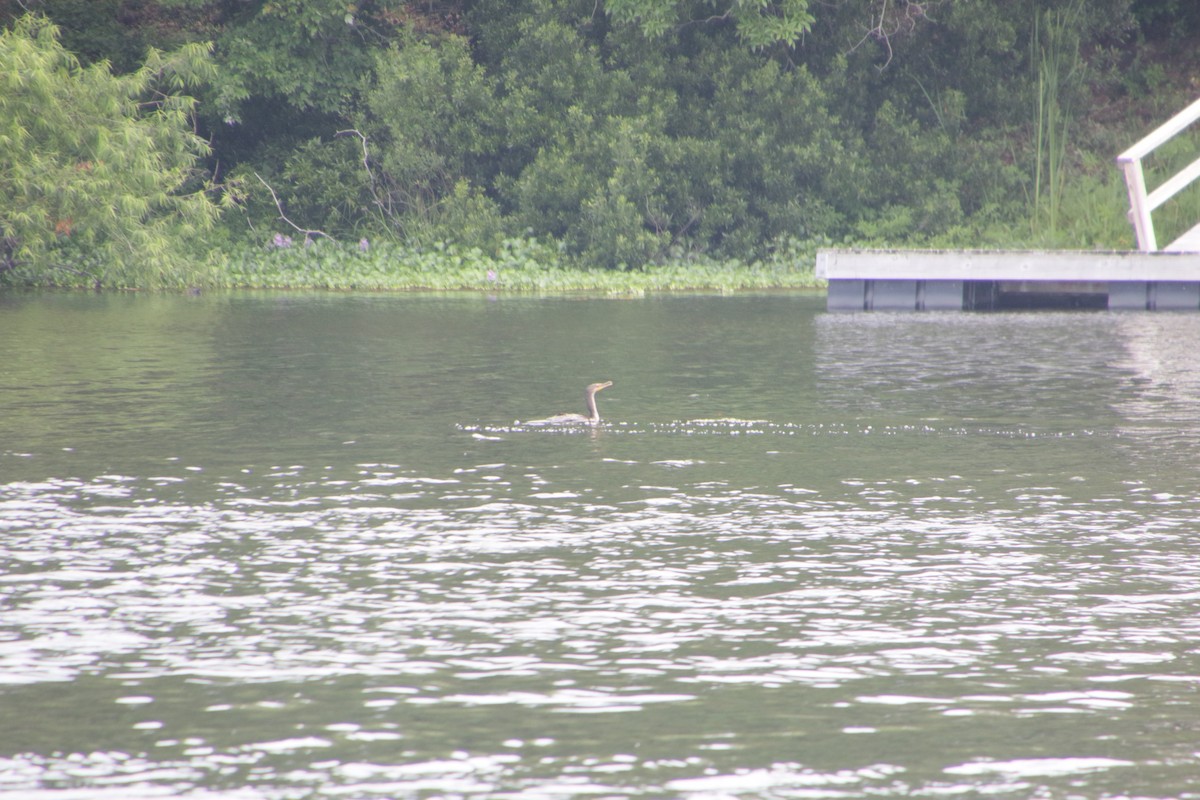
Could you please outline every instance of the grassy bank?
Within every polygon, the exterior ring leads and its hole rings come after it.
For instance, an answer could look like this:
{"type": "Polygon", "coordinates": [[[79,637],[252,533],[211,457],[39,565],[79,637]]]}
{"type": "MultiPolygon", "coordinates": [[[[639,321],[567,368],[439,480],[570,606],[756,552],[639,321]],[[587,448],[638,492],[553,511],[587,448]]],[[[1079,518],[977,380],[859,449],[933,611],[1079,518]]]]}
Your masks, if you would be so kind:
{"type": "Polygon", "coordinates": [[[680,259],[635,270],[592,269],[570,265],[554,247],[528,240],[508,240],[492,255],[477,249],[444,244],[423,248],[387,243],[343,244],[321,239],[307,244],[282,241],[280,246],[246,249],[213,262],[214,283],[228,288],[405,291],[445,291],[466,290],[523,293],[596,292],[615,294],[634,294],[671,291],[734,291],[817,288],[824,285],[814,274],[815,245],[786,247],[767,260],[745,263],[694,258],[680,259]]]}

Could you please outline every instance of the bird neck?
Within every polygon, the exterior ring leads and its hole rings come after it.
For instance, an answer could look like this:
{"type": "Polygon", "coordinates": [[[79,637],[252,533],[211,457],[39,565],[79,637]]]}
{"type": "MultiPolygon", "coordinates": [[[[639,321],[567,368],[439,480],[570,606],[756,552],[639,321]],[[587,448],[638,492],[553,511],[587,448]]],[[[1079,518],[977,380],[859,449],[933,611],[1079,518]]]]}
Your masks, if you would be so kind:
{"type": "Polygon", "coordinates": [[[591,422],[598,422],[600,418],[598,412],[595,397],[595,392],[585,392],[585,402],[588,413],[588,417],[591,422]]]}

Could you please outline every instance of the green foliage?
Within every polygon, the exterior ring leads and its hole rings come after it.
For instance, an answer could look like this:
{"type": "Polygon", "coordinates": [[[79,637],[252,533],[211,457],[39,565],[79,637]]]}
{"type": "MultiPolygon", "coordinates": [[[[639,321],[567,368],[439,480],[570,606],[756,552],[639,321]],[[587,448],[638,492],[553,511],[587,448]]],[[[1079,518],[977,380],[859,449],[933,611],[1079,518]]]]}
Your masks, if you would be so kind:
{"type": "Polygon", "coordinates": [[[6,281],[127,286],[157,285],[187,280],[188,265],[180,243],[211,227],[218,214],[196,169],[198,159],[207,153],[207,145],[191,130],[192,99],[177,93],[213,71],[205,47],[193,44],[168,55],[151,49],[141,69],[123,76],[113,76],[104,62],[85,68],[59,44],[55,26],[33,15],[18,19],[11,30],[0,32],[0,197],[0,274],[6,281]]]}
{"type": "Polygon", "coordinates": [[[740,39],[751,48],[764,48],[775,44],[794,45],[812,26],[814,19],[809,8],[810,0],[729,0],[723,3],[692,0],[605,0],[605,10],[615,21],[637,25],[646,36],[653,38],[661,37],[681,26],[699,22],[734,21],[740,39]]]}
{"type": "Polygon", "coordinates": [[[121,22],[121,0],[46,0],[38,10],[44,15],[56,21],[60,31],[60,40],[63,46],[77,56],[84,64],[109,61],[117,72],[134,71],[143,58],[145,45],[141,36],[131,34],[121,22]]]}
{"type": "Polygon", "coordinates": [[[560,239],[586,262],[609,268],[646,263],[671,242],[662,219],[657,231],[646,226],[646,217],[662,206],[661,181],[653,166],[662,139],[652,122],[642,118],[613,117],[606,120],[592,120],[580,109],[571,110],[571,131],[561,140],[542,149],[536,158],[524,169],[511,194],[518,208],[518,219],[537,234],[560,239]]]}
{"type": "Polygon", "coordinates": [[[428,230],[425,240],[435,242],[443,241],[461,245],[478,247],[490,252],[497,249],[505,238],[506,225],[497,204],[477,187],[472,186],[465,178],[454,185],[452,191],[441,198],[435,222],[428,230]]]}
{"type": "Polygon", "coordinates": [[[545,0],[531,2],[529,9],[495,10],[498,15],[520,17],[511,27],[511,38],[500,36],[510,30],[502,24],[493,39],[484,42],[485,52],[496,48],[497,59],[489,65],[497,78],[498,103],[495,112],[503,126],[504,146],[498,166],[501,173],[514,177],[544,149],[571,140],[581,125],[590,125],[595,119],[630,112],[641,95],[654,91],[650,86],[634,87],[622,69],[606,66],[599,46],[587,29],[554,16],[555,4],[545,0]]]}
{"type": "Polygon", "coordinates": [[[278,162],[271,164],[265,175],[242,166],[234,173],[248,186],[243,209],[244,215],[253,220],[270,220],[274,223],[280,212],[269,190],[258,181],[258,174],[273,188],[288,218],[307,228],[323,231],[332,236],[357,237],[380,228],[380,215],[363,164],[362,146],[357,136],[347,134],[326,140],[313,138],[281,151],[278,162]]]}
{"type": "Polygon", "coordinates": [[[697,232],[729,252],[756,252],[756,244],[787,236],[809,236],[839,229],[844,212],[853,213],[863,197],[859,178],[860,159],[854,157],[861,144],[853,135],[846,136],[817,80],[804,68],[785,69],[774,61],[759,61],[742,52],[712,52],[697,65],[713,76],[712,97],[706,116],[706,125],[718,146],[720,183],[712,186],[715,196],[713,220],[701,219],[697,232]]]}
{"type": "MultiPolygon", "coordinates": [[[[962,0],[815,2],[811,0],[284,0],[21,0],[54,15],[82,61],[38,68],[74,89],[38,120],[23,68],[0,73],[0,101],[26,110],[0,119],[0,128],[13,142],[27,127],[60,156],[17,159],[1,147],[3,190],[22,182],[63,187],[3,209],[10,280],[40,246],[82,284],[108,263],[105,282],[149,282],[123,274],[109,254],[117,243],[163,262],[184,260],[150,246],[168,230],[199,230],[213,219],[195,165],[203,157],[211,173],[245,178],[244,204],[213,241],[266,241],[317,229],[343,242],[372,241],[370,255],[321,256],[329,270],[363,268],[388,248],[457,275],[455,261],[500,258],[510,242],[544,241],[556,264],[607,270],[616,283],[679,264],[762,262],[803,243],[980,246],[1112,246],[1129,238],[1111,156],[1188,100],[1185,38],[1164,32],[1175,22],[1191,31],[1200,21],[1193,3],[1176,0],[962,0]],[[128,163],[106,155],[105,168],[174,176],[157,191],[105,184],[93,174],[101,146],[127,153],[128,163]],[[215,41],[214,68],[196,63],[173,72],[151,44],[215,41]],[[99,94],[101,78],[121,85],[118,115],[80,98],[99,94]],[[100,232],[114,207],[151,239],[100,232]],[[141,132],[170,128],[148,147],[113,132],[128,124],[141,132]],[[198,122],[192,121],[184,89],[200,98],[198,122]],[[101,190],[124,200],[93,202],[101,190]],[[88,65],[114,63],[120,76],[88,65]]],[[[266,255],[266,263],[309,263],[297,248],[266,255]]],[[[1190,213],[1160,210],[1166,230],[1190,213]]],[[[14,5],[0,0],[0,25],[14,5]]],[[[321,268],[319,281],[342,285],[321,268]]]]}
{"type": "Polygon", "coordinates": [[[965,216],[962,206],[961,161],[954,156],[959,143],[944,128],[927,129],[886,100],[880,107],[866,141],[868,176],[864,183],[872,188],[871,211],[862,213],[854,228],[857,237],[877,245],[890,245],[924,237],[939,236],[961,225],[965,216]]]}
{"type": "MultiPolygon", "coordinates": [[[[840,52],[822,38],[810,46],[764,53],[742,30],[748,14],[784,18],[783,6],[755,3],[607,3],[602,17],[584,0],[478,0],[469,13],[471,40],[445,33],[406,34],[380,59],[375,84],[354,124],[369,136],[370,155],[359,174],[372,186],[389,233],[414,242],[452,241],[491,249],[504,235],[531,235],[561,243],[564,255],[588,266],[631,271],[681,254],[736,258],[763,257],[781,237],[829,238],[900,245],[958,237],[969,247],[972,235],[1014,244],[1031,238],[1026,215],[1031,196],[1053,197],[1055,217],[1072,201],[1063,194],[1084,184],[1065,181],[1065,138],[1056,136],[1053,163],[1013,108],[1028,108],[1047,60],[1034,37],[1041,3],[926,4],[937,20],[897,5],[871,3],[873,28],[863,37],[863,16],[844,4],[811,7],[829,41],[846,36],[840,52]],[[1041,162],[1054,180],[1016,166],[1041,162]]],[[[1126,24],[1128,0],[1100,0],[1068,18],[1056,11],[1055,53],[1066,55],[1126,24]]],[[[1055,130],[1060,133],[1075,121],[1081,71],[1059,77],[1055,130]]]]}
{"type": "Polygon", "coordinates": [[[218,113],[228,121],[240,121],[245,105],[263,97],[283,97],[294,110],[335,114],[349,109],[361,87],[362,79],[373,67],[373,55],[368,45],[379,39],[386,41],[389,26],[374,21],[375,4],[368,1],[356,5],[342,0],[267,0],[249,4],[226,28],[216,42],[222,66],[217,82],[216,104],[218,113]]]}
{"type": "Polygon", "coordinates": [[[556,247],[531,239],[504,239],[494,253],[440,241],[426,248],[388,242],[372,242],[365,246],[345,246],[325,240],[280,247],[243,249],[221,264],[222,285],[232,288],[287,289],[485,291],[491,293],[587,292],[613,294],[682,291],[727,291],[813,288],[820,285],[813,272],[814,243],[802,244],[790,240],[780,242],[769,258],[749,263],[717,261],[703,258],[672,259],[652,268],[634,271],[579,268],[556,247]]]}
{"type": "Polygon", "coordinates": [[[1190,0],[1138,0],[1132,4],[1132,14],[1139,20],[1141,30],[1146,31],[1148,38],[1167,38],[1184,42],[1189,46],[1193,45],[1195,35],[1200,32],[1200,5],[1190,0]]]}
{"type": "Polygon", "coordinates": [[[374,132],[374,155],[382,172],[376,190],[390,220],[408,235],[436,223],[441,201],[454,193],[466,175],[478,174],[481,159],[500,145],[490,115],[494,101],[492,85],[482,69],[472,62],[466,39],[448,34],[430,41],[408,37],[379,56],[375,69],[376,83],[366,97],[362,127],[374,132]]]}
{"type": "Polygon", "coordinates": [[[522,47],[504,51],[498,67],[501,117],[507,124],[508,160],[495,186],[520,229],[560,240],[585,263],[612,268],[635,267],[659,260],[671,248],[745,256],[760,252],[774,237],[820,231],[838,218],[835,206],[848,198],[832,177],[839,166],[849,166],[817,81],[804,69],[789,68],[703,36],[685,53],[643,50],[632,32],[609,32],[602,46],[558,19],[525,19],[520,25],[522,47]]]}

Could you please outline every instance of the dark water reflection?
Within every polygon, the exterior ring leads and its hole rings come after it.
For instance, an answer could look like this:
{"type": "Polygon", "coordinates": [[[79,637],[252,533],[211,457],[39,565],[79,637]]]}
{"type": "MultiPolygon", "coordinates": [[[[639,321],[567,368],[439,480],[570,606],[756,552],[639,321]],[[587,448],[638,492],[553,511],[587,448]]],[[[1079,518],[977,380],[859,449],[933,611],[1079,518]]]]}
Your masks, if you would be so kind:
{"type": "Polygon", "coordinates": [[[820,298],[793,296],[620,300],[240,295],[210,298],[32,297],[5,300],[0,465],[0,749],[0,794],[29,798],[188,797],[854,797],[858,796],[1183,797],[1200,791],[1195,696],[1200,676],[1200,591],[1197,316],[1161,314],[825,315],[820,298]],[[575,407],[584,383],[613,379],[600,404],[608,423],[598,431],[529,431],[513,421],[575,407]]]}

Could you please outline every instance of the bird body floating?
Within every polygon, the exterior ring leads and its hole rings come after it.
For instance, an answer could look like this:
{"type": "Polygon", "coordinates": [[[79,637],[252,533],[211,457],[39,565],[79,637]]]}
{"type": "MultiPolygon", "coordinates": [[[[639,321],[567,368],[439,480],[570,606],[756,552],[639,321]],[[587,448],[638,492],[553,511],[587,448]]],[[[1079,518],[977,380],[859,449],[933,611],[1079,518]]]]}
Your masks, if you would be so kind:
{"type": "Polygon", "coordinates": [[[599,383],[592,383],[585,389],[584,398],[587,414],[571,413],[562,413],[547,418],[528,421],[522,424],[530,426],[598,425],[601,421],[595,398],[596,393],[613,385],[612,380],[599,383]]]}

